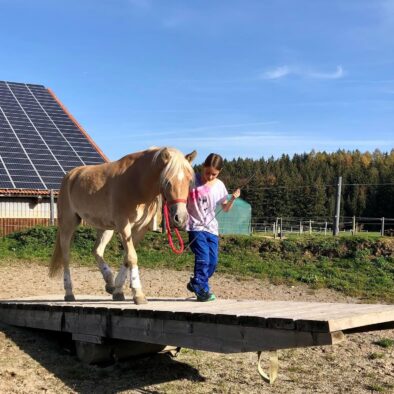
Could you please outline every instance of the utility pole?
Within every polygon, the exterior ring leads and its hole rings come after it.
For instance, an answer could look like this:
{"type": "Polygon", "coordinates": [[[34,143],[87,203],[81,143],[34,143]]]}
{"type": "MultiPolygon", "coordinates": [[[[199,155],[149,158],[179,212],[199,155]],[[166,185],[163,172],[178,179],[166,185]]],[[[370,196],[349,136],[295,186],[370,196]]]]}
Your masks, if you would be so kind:
{"type": "Polygon", "coordinates": [[[339,234],[339,229],[340,209],[341,196],[342,180],[342,176],[339,176],[338,179],[337,187],[336,204],[335,214],[333,226],[333,235],[336,236],[339,234]]]}

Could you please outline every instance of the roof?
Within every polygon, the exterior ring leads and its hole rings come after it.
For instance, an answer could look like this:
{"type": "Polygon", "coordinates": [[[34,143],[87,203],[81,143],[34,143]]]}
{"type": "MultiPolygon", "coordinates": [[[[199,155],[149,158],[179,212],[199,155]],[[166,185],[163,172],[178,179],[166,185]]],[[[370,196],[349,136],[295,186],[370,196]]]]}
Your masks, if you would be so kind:
{"type": "MultiPolygon", "coordinates": [[[[49,196],[51,192],[50,190],[39,190],[19,189],[0,189],[0,197],[11,196],[27,197],[34,196],[49,196]]],[[[54,191],[54,195],[56,196],[58,195],[58,191],[54,191]]]]}
{"type": "Polygon", "coordinates": [[[49,193],[49,189],[59,190],[62,179],[67,172],[77,166],[103,163],[109,161],[102,151],[55,95],[51,90],[41,85],[0,81],[0,190],[8,194],[16,194],[43,195],[45,190],[49,193]]]}

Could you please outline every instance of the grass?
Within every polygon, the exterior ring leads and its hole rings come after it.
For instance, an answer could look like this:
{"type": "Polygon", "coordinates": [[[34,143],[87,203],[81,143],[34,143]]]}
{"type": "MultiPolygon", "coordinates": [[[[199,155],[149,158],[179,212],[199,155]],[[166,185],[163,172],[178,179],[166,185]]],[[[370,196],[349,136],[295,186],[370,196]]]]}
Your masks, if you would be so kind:
{"type": "Polygon", "coordinates": [[[373,343],[376,345],[385,348],[389,348],[394,346],[394,339],[384,338],[379,340],[373,343]]]}
{"type": "MultiPolygon", "coordinates": [[[[336,237],[320,235],[294,237],[278,240],[256,236],[225,236],[221,238],[218,272],[234,275],[241,279],[250,277],[269,280],[273,283],[294,285],[298,283],[306,284],[312,288],[330,288],[350,295],[372,300],[394,302],[394,240],[386,237],[363,236],[336,237]]],[[[0,239],[0,264],[17,260],[29,260],[46,263],[50,260],[57,229],[53,227],[37,227],[21,232],[14,233],[0,239]]],[[[192,269],[194,259],[192,253],[187,250],[183,255],[176,255],[171,252],[165,234],[148,233],[137,250],[140,266],[152,268],[169,268],[179,270],[192,269]]],[[[92,265],[93,261],[92,251],[95,239],[95,231],[90,228],[79,228],[75,236],[72,251],[72,259],[82,265],[92,265]]],[[[123,252],[119,239],[115,236],[106,248],[106,260],[115,267],[119,266],[123,252]]]]}

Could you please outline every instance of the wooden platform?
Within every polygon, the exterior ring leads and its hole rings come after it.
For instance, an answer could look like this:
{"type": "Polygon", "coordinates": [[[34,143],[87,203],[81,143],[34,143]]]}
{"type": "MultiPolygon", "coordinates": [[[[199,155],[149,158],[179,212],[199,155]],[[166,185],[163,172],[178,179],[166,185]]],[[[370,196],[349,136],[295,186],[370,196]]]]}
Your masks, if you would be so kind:
{"type": "Polygon", "coordinates": [[[221,300],[205,303],[199,303],[191,299],[151,298],[148,304],[137,306],[130,301],[122,302],[114,302],[108,297],[79,296],[77,302],[63,302],[63,296],[47,296],[13,300],[0,300],[0,321],[13,325],[72,333],[73,339],[94,343],[100,343],[107,338],[136,341],[226,353],[273,350],[288,348],[333,344],[343,340],[345,332],[355,329],[365,331],[372,329],[394,327],[394,305],[368,304],[345,304],[275,301],[249,301],[221,300]]]}

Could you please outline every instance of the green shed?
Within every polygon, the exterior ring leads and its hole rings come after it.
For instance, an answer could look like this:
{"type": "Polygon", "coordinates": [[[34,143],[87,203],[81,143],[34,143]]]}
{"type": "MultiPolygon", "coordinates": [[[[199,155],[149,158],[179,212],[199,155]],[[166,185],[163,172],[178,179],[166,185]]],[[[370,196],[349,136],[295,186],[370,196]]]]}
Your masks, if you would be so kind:
{"type": "MultiPolygon", "coordinates": [[[[249,235],[251,232],[251,205],[244,200],[239,198],[234,201],[232,209],[228,212],[224,212],[219,205],[216,211],[216,217],[218,221],[219,225],[219,234],[244,234],[249,235]]],[[[229,194],[229,199],[231,196],[229,194]]]]}

